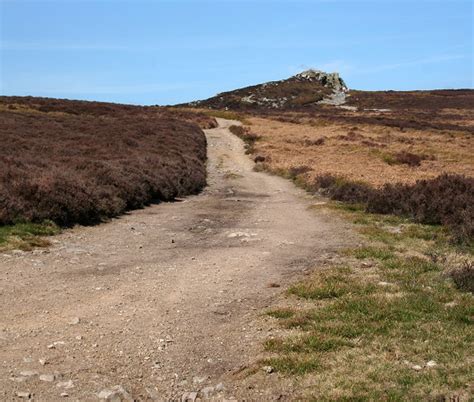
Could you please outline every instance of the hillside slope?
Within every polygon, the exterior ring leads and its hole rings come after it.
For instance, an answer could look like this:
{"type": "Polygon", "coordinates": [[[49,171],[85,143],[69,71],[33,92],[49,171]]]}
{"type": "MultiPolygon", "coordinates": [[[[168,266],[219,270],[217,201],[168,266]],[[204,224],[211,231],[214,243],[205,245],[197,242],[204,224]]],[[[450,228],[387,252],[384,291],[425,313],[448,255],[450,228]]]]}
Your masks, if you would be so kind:
{"type": "Polygon", "coordinates": [[[347,86],[337,73],[327,73],[316,70],[309,70],[283,80],[269,82],[219,94],[206,100],[196,101],[186,105],[189,106],[218,109],[272,109],[295,108],[311,105],[320,104],[340,104],[344,102],[347,86]]]}
{"type": "Polygon", "coordinates": [[[0,225],[23,221],[40,222],[44,220],[51,220],[60,225],[86,224],[98,222],[105,218],[118,215],[126,210],[137,208],[156,200],[167,200],[198,192],[206,183],[206,140],[203,132],[193,120],[200,120],[210,125],[214,121],[203,115],[183,112],[176,113],[167,109],[151,108],[101,103],[38,98],[0,97],[0,132],[2,140],[0,151],[0,225]]]}

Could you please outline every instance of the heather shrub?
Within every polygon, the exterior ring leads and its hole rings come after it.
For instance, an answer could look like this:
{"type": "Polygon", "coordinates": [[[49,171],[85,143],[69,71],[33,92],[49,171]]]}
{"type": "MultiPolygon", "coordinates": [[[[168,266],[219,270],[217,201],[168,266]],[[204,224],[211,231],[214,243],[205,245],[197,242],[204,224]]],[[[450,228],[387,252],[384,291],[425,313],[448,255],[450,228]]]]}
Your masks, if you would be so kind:
{"type": "Polygon", "coordinates": [[[140,208],[154,201],[171,200],[176,197],[198,192],[205,184],[206,138],[196,124],[171,118],[172,111],[158,112],[156,108],[146,108],[90,102],[47,100],[40,98],[15,98],[16,103],[24,99],[29,109],[19,108],[13,111],[7,108],[1,110],[0,129],[2,144],[0,148],[0,224],[9,224],[18,221],[40,222],[49,219],[62,226],[97,223],[106,218],[116,216],[129,209],[140,208]]]}
{"type": "Polygon", "coordinates": [[[361,182],[348,181],[342,178],[328,174],[317,176],[311,187],[314,190],[319,191],[324,194],[335,200],[352,203],[363,203],[368,201],[372,194],[373,190],[369,185],[361,182]]]}
{"type": "Polygon", "coordinates": [[[240,138],[244,141],[247,155],[248,154],[252,154],[254,151],[254,146],[256,141],[260,139],[260,136],[256,134],[252,133],[246,128],[242,127],[244,126],[233,125],[229,127],[229,129],[232,133],[240,138]]]}
{"type": "Polygon", "coordinates": [[[428,159],[432,159],[434,158],[423,154],[421,155],[405,151],[403,151],[392,155],[390,154],[384,155],[384,161],[391,165],[396,164],[405,164],[411,167],[416,167],[420,166],[422,161],[428,159]]]}
{"type": "Polygon", "coordinates": [[[474,264],[470,261],[466,261],[462,266],[450,272],[450,276],[453,280],[457,287],[462,290],[467,291],[474,293],[474,264]]]}
{"type": "Polygon", "coordinates": [[[407,216],[418,222],[428,224],[442,224],[451,227],[457,239],[462,240],[472,239],[474,235],[474,178],[457,175],[450,175],[446,174],[431,180],[418,180],[415,185],[389,184],[378,190],[374,191],[367,204],[367,211],[386,214],[389,213],[407,216]]]}
{"type": "Polygon", "coordinates": [[[466,177],[459,175],[443,175],[431,180],[421,180],[412,185],[404,184],[387,184],[379,189],[375,189],[364,183],[347,181],[342,178],[327,174],[318,176],[308,188],[313,191],[318,191],[332,199],[345,202],[365,204],[368,212],[384,214],[393,214],[408,217],[419,223],[430,224],[439,224],[448,226],[451,230],[455,239],[460,242],[471,242],[474,237],[474,178],[466,177]]]}
{"type": "Polygon", "coordinates": [[[423,159],[425,159],[424,156],[404,151],[399,153],[398,153],[393,157],[395,157],[395,161],[399,164],[405,164],[411,167],[413,167],[420,166],[423,159]]]}
{"type": "Polygon", "coordinates": [[[293,166],[288,169],[288,175],[290,179],[295,179],[299,176],[309,172],[313,169],[312,168],[306,165],[302,165],[300,166],[293,166]]]}

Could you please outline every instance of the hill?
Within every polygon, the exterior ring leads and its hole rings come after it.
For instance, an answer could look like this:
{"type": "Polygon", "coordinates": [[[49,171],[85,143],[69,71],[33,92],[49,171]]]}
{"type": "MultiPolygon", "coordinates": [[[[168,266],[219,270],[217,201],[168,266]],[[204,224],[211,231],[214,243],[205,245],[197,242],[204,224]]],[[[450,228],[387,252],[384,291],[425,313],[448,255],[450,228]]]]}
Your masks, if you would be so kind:
{"type": "Polygon", "coordinates": [[[283,80],[269,82],[219,94],[206,100],[198,101],[187,104],[189,106],[210,108],[217,109],[276,109],[299,108],[299,107],[320,104],[341,104],[344,102],[347,89],[346,85],[338,73],[327,73],[316,70],[309,70],[283,80]]]}

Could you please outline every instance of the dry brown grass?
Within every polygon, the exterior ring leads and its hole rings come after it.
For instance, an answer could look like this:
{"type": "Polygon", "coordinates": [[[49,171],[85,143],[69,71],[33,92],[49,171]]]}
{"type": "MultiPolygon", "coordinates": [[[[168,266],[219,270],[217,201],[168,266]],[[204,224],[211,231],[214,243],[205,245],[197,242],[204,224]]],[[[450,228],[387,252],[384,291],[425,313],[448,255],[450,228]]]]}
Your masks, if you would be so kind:
{"type": "Polygon", "coordinates": [[[252,131],[262,136],[255,146],[255,152],[265,157],[267,166],[272,171],[283,172],[299,166],[310,166],[312,170],[306,174],[309,181],[322,174],[330,174],[344,177],[349,180],[362,181],[377,187],[387,183],[413,183],[417,180],[433,178],[445,173],[454,173],[472,176],[474,171],[474,157],[472,153],[474,146],[474,138],[471,134],[454,131],[444,132],[429,129],[421,130],[407,129],[403,131],[392,127],[360,124],[356,126],[325,121],[322,125],[310,124],[296,124],[255,117],[250,119],[252,131]],[[417,168],[402,164],[390,164],[390,156],[408,152],[413,154],[429,156],[417,168]],[[310,145],[314,140],[318,145],[310,145]]]}

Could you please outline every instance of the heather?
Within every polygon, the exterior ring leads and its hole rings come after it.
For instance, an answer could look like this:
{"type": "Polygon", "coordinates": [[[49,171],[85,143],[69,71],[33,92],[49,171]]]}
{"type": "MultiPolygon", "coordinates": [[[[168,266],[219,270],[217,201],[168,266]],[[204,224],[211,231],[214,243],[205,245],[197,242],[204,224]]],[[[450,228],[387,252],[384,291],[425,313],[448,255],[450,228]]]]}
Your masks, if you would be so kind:
{"type": "Polygon", "coordinates": [[[350,203],[361,203],[365,205],[368,212],[383,214],[392,214],[410,218],[416,222],[432,225],[444,225],[450,228],[455,239],[461,242],[471,242],[474,238],[474,178],[457,175],[444,174],[434,179],[428,180],[419,180],[414,184],[404,184],[400,183],[386,184],[380,188],[373,188],[367,184],[349,181],[329,175],[318,176],[314,182],[308,188],[321,191],[332,199],[350,203]]]}
{"type": "Polygon", "coordinates": [[[0,99],[0,131],[1,135],[0,160],[0,224],[4,225],[19,222],[39,222],[50,220],[61,226],[69,226],[75,224],[92,224],[120,214],[127,210],[143,207],[151,202],[166,201],[189,194],[197,193],[206,183],[206,139],[198,124],[193,123],[197,117],[209,121],[208,116],[182,112],[179,120],[172,110],[88,102],[33,98],[4,98],[0,99]]]}

